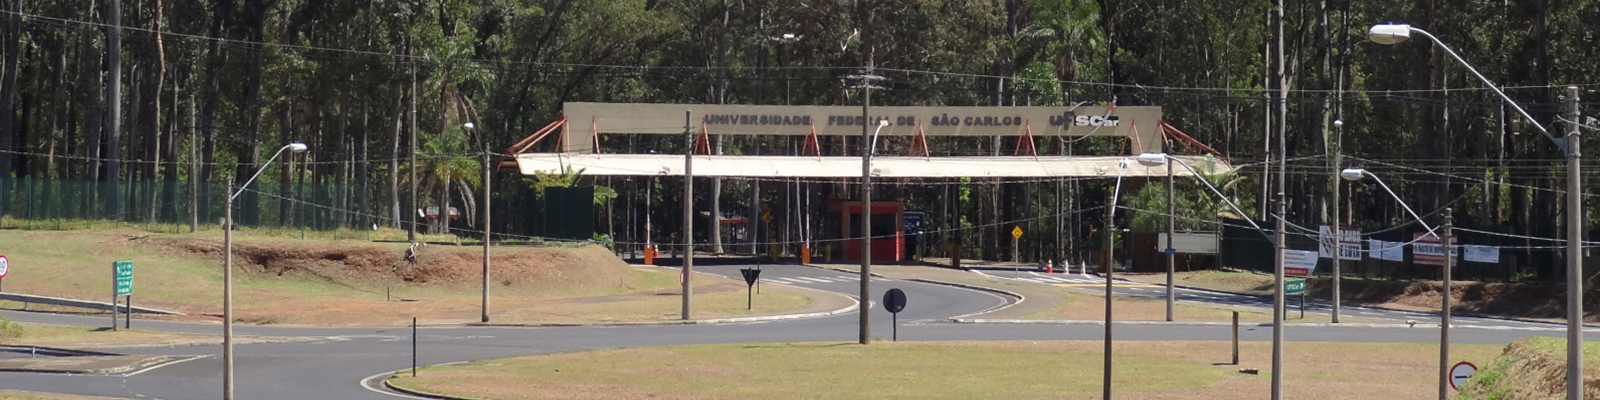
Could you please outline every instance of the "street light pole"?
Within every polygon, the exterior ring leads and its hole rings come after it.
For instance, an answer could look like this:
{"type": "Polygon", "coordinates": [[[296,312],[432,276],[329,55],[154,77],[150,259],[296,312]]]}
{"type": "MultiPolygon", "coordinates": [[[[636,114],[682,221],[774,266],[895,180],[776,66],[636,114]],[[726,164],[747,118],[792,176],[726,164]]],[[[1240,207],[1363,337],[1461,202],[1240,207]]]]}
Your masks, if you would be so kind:
{"type": "Polygon", "coordinates": [[[1396,44],[1408,40],[1413,32],[1427,38],[1461,64],[1471,73],[1509,104],[1545,136],[1565,152],[1568,186],[1566,195],[1567,239],[1566,253],[1567,281],[1567,400],[1583,400],[1582,337],[1582,324],[1584,316],[1581,303],[1583,287],[1581,270],[1583,214],[1578,140],[1580,136],[1577,127],[1577,95],[1575,86],[1567,88],[1570,111],[1573,116],[1573,126],[1565,139],[1557,139],[1541,124],[1493,83],[1431,33],[1405,24],[1378,24],[1369,29],[1369,40],[1381,44],[1396,44]]]}
{"type": "Polygon", "coordinates": [[[223,309],[223,348],[224,370],[223,374],[224,394],[224,400],[232,400],[234,396],[234,363],[232,333],[233,318],[232,313],[232,269],[233,264],[232,237],[231,233],[233,229],[232,208],[233,200],[240,194],[280,155],[286,150],[296,153],[304,153],[308,149],[306,145],[295,141],[281,148],[259,168],[257,172],[241,186],[237,192],[233,192],[232,177],[228,181],[228,189],[231,193],[225,201],[224,230],[225,263],[224,268],[223,309]]]}
{"type": "MultiPolygon", "coordinates": [[[[489,322],[490,266],[491,268],[490,253],[491,232],[490,227],[490,207],[489,203],[490,195],[491,165],[490,167],[491,158],[487,140],[479,139],[483,144],[483,205],[482,209],[483,217],[483,251],[482,271],[481,322],[485,323],[489,322]]],[[[475,124],[469,120],[463,124],[463,128],[468,131],[475,131],[475,124]]]]}
{"type": "Polygon", "coordinates": [[[1451,230],[1453,224],[1452,209],[1447,207],[1444,211],[1444,222],[1442,226],[1442,234],[1432,228],[1379,177],[1361,168],[1346,168],[1340,172],[1340,178],[1354,182],[1370,176],[1411,216],[1432,236],[1440,240],[1445,255],[1442,267],[1443,276],[1442,283],[1443,288],[1442,292],[1440,345],[1439,376],[1438,386],[1440,399],[1444,400],[1448,395],[1449,369],[1449,337],[1452,284],[1451,279],[1453,248],[1453,237],[1451,230]]]}

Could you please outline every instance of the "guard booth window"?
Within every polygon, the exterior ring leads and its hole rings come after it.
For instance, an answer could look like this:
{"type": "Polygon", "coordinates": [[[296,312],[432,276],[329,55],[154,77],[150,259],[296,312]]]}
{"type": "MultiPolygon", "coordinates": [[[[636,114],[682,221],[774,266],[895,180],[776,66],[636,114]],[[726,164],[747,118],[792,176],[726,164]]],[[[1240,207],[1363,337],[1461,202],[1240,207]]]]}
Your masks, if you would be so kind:
{"type": "MultiPolygon", "coordinates": [[[[879,238],[892,237],[898,230],[900,222],[896,220],[896,215],[892,214],[874,214],[872,217],[872,237],[879,238]]],[[[850,219],[850,238],[860,238],[860,214],[851,214],[850,219]]]]}

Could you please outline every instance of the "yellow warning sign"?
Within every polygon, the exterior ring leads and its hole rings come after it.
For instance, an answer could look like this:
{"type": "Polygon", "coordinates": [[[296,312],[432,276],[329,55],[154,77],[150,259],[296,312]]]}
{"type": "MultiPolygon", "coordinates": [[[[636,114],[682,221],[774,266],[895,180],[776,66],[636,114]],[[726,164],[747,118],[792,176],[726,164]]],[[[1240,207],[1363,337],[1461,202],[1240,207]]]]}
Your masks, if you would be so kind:
{"type": "Polygon", "coordinates": [[[1020,228],[1020,226],[1016,226],[1011,233],[1013,237],[1013,239],[1020,239],[1020,238],[1023,234],[1023,232],[1020,228]]]}

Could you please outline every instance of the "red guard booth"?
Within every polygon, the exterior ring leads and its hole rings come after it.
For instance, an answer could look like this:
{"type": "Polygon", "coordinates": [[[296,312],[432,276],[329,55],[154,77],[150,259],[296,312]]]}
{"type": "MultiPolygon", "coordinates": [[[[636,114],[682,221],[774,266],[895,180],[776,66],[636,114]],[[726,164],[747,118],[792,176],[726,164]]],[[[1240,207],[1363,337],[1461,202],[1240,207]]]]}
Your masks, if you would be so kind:
{"type": "MultiPolygon", "coordinates": [[[[903,261],[905,238],[903,215],[903,202],[873,202],[871,208],[872,228],[872,261],[895,262],[903,261]]],[[[860,227],[861,201],[832,201],[829,205],[829,211],[834,212],[838,215],[840,226],[840,237],[847,239],[840,245],[846,260],[857,261],[861,259],[860,227]]]]}

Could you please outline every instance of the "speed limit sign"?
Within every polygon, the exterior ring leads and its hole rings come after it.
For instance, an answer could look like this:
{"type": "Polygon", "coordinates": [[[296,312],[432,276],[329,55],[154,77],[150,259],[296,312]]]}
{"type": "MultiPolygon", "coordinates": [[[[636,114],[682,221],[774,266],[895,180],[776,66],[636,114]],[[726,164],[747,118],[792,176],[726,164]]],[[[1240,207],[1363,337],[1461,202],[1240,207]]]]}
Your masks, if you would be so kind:
{"type": "Polygon", "coordinates": [[[7,275],[9,267],[9,263],[7,258],[3,255],[0,255],[0,279],[2,279],[7,275]]]}

